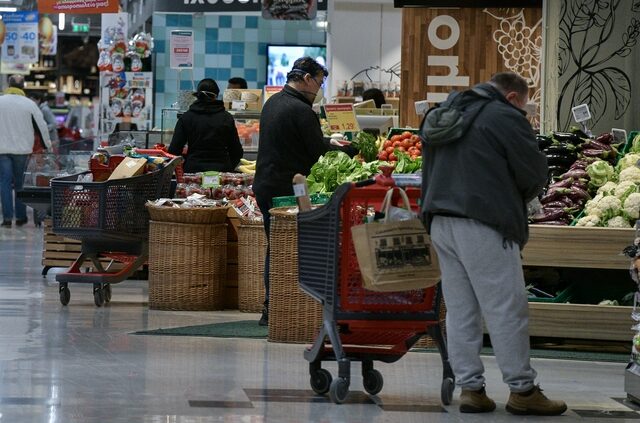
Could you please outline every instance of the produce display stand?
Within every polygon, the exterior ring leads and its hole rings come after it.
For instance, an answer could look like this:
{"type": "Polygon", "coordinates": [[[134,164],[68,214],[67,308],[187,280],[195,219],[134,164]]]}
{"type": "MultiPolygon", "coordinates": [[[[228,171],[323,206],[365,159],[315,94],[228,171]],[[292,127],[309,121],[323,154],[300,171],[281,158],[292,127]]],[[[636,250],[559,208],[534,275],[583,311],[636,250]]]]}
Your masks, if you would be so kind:
{"type": "MultiPolygon", "coordinates": [[[[597,269],[629,269],[629,259],[622,254],[623,249],[632,243],[636,232],[632,229],[564,226],[530,225],[530,238],[522,253],[524,266],[567,267],[597,269]]],[[[630,316],[632,307],[618,306],[604,306],[583,304],[539,303],[529,302],[530,313],[529,330],[530,336],[616,341],[628,341],[631,335],[630,328],[632,321],[630,316]]],[[[602,280],[603,285],[609,283],[602,280]]]]}

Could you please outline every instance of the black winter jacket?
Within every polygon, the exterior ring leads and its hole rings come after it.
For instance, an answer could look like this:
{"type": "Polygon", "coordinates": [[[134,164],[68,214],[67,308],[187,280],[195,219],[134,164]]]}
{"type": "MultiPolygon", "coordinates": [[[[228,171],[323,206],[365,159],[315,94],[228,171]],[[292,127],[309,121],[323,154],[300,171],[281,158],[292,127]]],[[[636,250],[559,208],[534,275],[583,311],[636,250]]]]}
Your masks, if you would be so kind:
{"type": "Polygon", "coordinates": [[[177,122],[172,140],[168,150],[171,154],[180,155],[185,145],[189,146],[184,165],[184,171],[189,173],[215,170],[230,172],[235,169],[243,155],[243,149],[240,143],[234,119],[225,109],[222,101],[197,100],[190,106],[189,110],[182,115],[177,122]]]}
{"type": "MultiPolygon", "coordinates": [[[[510,104],[502,94],[490,84],[481,84],[475,87],[487,93],[492,99],[480,112],[466,132],[459,139],[439,140],[438,146],[430,144],[428,139],[424,139],[423,178],[423,209],[429,226],[433,215],[441,214],[472,218],[492,227],[502,234],[506,240],[516,242],[522,249],[528,240],[527,203],[539,194],[547,181],[548,168],[546,158],[538,149],[533,131],[523,112],[510,104]]],[[[440,106],[447,106],[454,94],[440,106]]]]}
{"type": "Polygon", "coordinates": [[[273,197],[293,195],[292,182],[293,176],[298,173],[308,175],[312,166],[316,163],[320,156],[332,149],[324,138],[319,120],[312,108],[312,103],[296,90],[286,84],[282,91],[272,96],[265,104],[261,112],[259,146],[255,179],[252,187],[259,202],[268,201],[273,197]]]}

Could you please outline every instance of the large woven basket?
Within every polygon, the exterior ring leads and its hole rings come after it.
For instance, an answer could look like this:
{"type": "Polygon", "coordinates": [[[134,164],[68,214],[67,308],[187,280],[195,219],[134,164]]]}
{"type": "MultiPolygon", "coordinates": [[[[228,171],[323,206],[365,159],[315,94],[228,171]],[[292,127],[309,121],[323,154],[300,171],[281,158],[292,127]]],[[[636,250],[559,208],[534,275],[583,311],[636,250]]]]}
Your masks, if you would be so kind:
{"type": "MultiPolygon", "coordinates": [[[[446,341],[446,306],[443,298],[441,298],[438,321],[439,319],[439,325],[442,331],[443,335],[446,341]]],[[[414,344],[414,348],[433,348],[437,347],[437,342],[432,337],[428,336],[423,336],[419,341],[414,344]]]]}
{"type": "Polygon", "coordinates": [[[147,206],[151,220],[158,222],[169,222],[195,224],[217,224],[224,223],[228,213],[229,207],[212,207],[192,208],[156,206],[148,203],[147,206]]]}
{"type": "Polygon", "coordinates": [[[322,324],[322,309],[320,304],[299,289],[298,282],[297,215],[289,213],[284,209],[271,209],[270,236],[270,279],[269,320],[268,341],[275,342],[302,343],[309,343],[313,341],[322,324]]]}
{"type": "Polygon", "coordinates": [[[226,265],[227,233],[226,224],[186,224],[170,222],[159,222],[151,221],[149,237],[149,305],[150,309],[171,310],[218,310],[222,308],[222,296],[226,275],[226,265]]]}
{"type": "Polygon", "coordinates": [[[267,243],[262,221],[253,222],[249,220],[242,220],[238,230],[238,294],[239,310],[242,312],[261,312],[265,298],[264,277],[264,267],[267,243]]]}

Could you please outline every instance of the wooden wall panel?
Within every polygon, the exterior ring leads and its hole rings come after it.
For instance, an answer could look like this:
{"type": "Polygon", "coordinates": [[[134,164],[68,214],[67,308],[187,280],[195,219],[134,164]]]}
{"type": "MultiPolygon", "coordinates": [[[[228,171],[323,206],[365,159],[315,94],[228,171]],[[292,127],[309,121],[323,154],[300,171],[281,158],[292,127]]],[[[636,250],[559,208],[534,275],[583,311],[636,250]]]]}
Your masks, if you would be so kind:
{"type": "MultiPolygon", "coordinates": [[[[491,9],[473,8],[404,8],[403,13],[402,61],[400,117],[402,126],[418,126],[421,118],[415,113],[414,102],[427,99],[429,94],[442,93],[463,89],[487,80],[496,72],[509,70],[519,73],[528,80],[531,88],[530,99],[539,109],[540,91],[540,53],[542,41],[542,8],[495,8],[491,9]],[[458,61],[458,86],[433,84],[429,77],[450,75],[450,67],[434,65],[439,60],[458,61]],[[450,28],[459,28],[459,38],[450,28]],[[430,25],[437,29],[429,36],[430,25]],[[431,65],[429,56],[440,56],[440,59],[431,59],[431,65]],[[457,42],[449,48],[447,44],[453,44],[457,37],[457,42]],[[505,47],[499,48],[500,43],[505,47]]],[[[533,117],[534,125],[538,120],[537,113],[533,117]]]]}

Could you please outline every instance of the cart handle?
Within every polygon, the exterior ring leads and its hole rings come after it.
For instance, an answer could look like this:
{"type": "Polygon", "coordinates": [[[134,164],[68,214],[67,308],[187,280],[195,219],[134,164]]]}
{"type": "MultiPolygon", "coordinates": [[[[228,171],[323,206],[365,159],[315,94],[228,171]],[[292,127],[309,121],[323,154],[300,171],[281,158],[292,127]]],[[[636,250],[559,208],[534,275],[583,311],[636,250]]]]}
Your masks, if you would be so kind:
{"type": "Polygon", "coordinates": [[[375,184],[377,180],[373,179],[367,179],[367,180],[356,182],[354,184],[355,187],[363,187],[375,184]]]}

